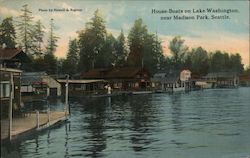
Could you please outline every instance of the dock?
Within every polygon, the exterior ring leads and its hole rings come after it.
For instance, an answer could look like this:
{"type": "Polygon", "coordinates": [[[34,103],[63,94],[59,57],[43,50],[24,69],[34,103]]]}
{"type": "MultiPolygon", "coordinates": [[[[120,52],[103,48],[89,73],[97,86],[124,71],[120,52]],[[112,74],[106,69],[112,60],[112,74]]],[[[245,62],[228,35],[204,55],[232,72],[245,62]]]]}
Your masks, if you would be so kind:
{"type": "MultiPolygon", "coordinates": [[[[57,112],[59,111],[54,111],[49,113],[42,113],[38,114],[34,112],[32,113],[26,115],[28,116],[17,118],[13,118],[11,135],[11,140],[14,140],[23,136],[33,133],[38,132],[44,129],[46,129],[52,127],[57,124],[63,122],[67,120],[67,117],[65,117],[65,112],[63,111],[57,112]]],[[[9,139],[9,120],[7,119],[3,120],[1,120],[1,141],[4,141],[9,139]]]]}

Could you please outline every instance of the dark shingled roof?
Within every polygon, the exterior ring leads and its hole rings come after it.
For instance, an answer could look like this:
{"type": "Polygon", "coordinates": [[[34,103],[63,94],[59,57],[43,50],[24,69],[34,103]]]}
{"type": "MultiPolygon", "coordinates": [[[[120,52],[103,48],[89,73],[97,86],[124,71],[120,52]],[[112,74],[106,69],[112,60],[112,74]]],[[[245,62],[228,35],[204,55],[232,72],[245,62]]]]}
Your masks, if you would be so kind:
{"type": "Polygon", "coordinates": [[[8,59],[12,59],[13,58],[18,54],[24,51],[21,50],[23,49],[13,48],[0,48],[0,59],[4,60],[8,59]]]}
{"type": "MultiPolygon", "coordinates": [[[[123,68],[119,68],[101,69],[93,69],[89,71],[82,74],[82,78],[89,78],[102,79],[115,78],[119,79],[120,78],[133,78],[138,74],[142,73],[147,73],[149,75],[145,70],[139,67],[125,67],[123,68]]],[[[148,77],[150,76],[146,76],[146,78],[148,77]]]]}

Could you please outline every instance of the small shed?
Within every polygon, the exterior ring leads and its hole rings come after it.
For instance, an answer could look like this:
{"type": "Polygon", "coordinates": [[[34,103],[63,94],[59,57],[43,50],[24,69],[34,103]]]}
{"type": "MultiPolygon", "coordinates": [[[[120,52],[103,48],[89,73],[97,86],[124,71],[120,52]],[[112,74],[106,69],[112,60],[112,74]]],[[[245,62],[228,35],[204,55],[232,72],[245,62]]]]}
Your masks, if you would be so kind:
{"type": "Polygon", "coordinates": [[[44,72],[26,72],[22,74],[21,79],[21,92],[24,94],[28,94],[35,93],[39,94],[43,93],[47,95],[48,96],[60,96],[61,94],[61,87],[60,83],[55,80],[55,79],[48,75],[44,72]]]}

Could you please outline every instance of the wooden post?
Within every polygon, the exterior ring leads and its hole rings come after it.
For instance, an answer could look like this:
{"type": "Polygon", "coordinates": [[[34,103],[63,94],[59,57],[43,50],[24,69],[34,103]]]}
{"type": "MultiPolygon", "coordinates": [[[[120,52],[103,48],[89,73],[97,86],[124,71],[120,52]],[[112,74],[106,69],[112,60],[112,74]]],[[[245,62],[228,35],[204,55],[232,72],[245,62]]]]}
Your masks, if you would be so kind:
{"type": "Polygon", "coordinates": [[[11,141],[12,137],[12,121],[13,121],[12,119],[13,115],[12,117],[13,113],[12,112],[13,108],[13,104],[14,90],[14,83],[13,74],[11,71],[10,76],[10,86],[11,86],[10,90],[10,94],[9,109],[9,138],[11,141]]]}
{"type": "Polygon", "coordinates": [[[48,107],[47,111],[48,123],[50,127],[50,109],[48,107]]]}
{"type": "Polygon", "coordinates": [[[69,75],[67,75],[65,87],[65,117],[67,117],[69,109],[68,104],[68,89],[69,85],[68,81],[69,79],[69,75]]]}
{"type": "Polygon", "coordinates": [[[36,110],[36,123],[38,130],[40,125],[39,115],[39,111],[37,110],[36,110]]]}

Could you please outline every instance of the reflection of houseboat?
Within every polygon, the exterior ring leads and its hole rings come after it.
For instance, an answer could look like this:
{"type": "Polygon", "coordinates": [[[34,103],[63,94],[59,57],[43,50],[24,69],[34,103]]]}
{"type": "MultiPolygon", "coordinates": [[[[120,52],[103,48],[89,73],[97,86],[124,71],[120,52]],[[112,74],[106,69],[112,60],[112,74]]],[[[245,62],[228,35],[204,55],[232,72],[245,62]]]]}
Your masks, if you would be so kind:
{"type": "Polygon", "coordinates": [[[137,67],[126,67],[122,68],[118,68],[102,69],[94,69],[89,71],[82,74],[82,78],[85,79],[102,79],[108,81],[108,82],[111,86],[113,91],[145,91],[150,90],[150,85],[151,87],[150,80],[150,76],[148,72],[145,69],[137,67]]]}

